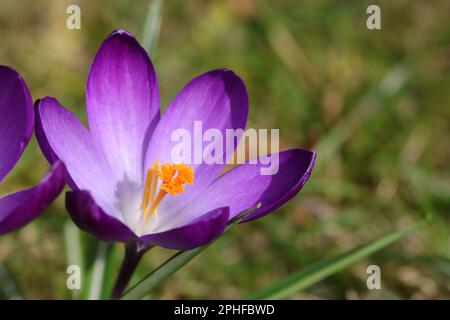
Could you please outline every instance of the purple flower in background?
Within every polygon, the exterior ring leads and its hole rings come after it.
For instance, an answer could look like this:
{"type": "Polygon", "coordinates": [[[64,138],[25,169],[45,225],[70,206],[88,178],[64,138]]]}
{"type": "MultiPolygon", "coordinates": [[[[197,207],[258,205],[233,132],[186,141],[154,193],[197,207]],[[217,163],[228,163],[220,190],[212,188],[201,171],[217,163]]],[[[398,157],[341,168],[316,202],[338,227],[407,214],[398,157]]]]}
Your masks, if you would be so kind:
{"type": "MultiPolygon", "coordinates": [[[[0,66],[0,183],[10,171],[11,171],[21,156],[32,134],[34,125],[34,113],[32,100],[28,89],[24,81],[16,71],[6,66],[0,66]]],[[[55,162],[49,174],[35,187],[4,196],[0,200],[0,235],[22,227],[40,214],[60,193],[64,187],[66,175],[64,165],[60,162],[55,162]]]]}
{"type": "Polygon", "coordinates": [[[248,113],[248,98],[244,82],[230,70],[217,70],[205,73],[191,80],[174,99],[161,118],[158,84],[155,71],[149,56],[130,33],[119,29],[106,38],[96,56],[88,76],[86,99],[89,130],[70,112],[63,107],[54,98],[46,97],[38,103],[37,127],[36,134],[41,147],[48,160],[53,163],[59,159],[64,163],[70,176],[69,183],[73,190],[66,195],[66,206],[75,223],[82,229],[104,241],[117,241],[185,250],[205,245],[221,234],[229,221],[244,211],[260,203],[260,207],[244,220],[247,221],[262,217],[278,208],[298,193],[309,177],[316,157],[314,152],[298,149],[287,150],[279,154],[279,172],[275,175],[260,175],[260,164],[241,164],[222,175],[225,164],[203,164],[188,165],[171,162],[171,151],[175,144],[171,139],[171,133],[181,127],[193,133],[194,121],[201,121],[204,129],[215,128],[224,134],[226,129],[245,129],[248,113]]]}

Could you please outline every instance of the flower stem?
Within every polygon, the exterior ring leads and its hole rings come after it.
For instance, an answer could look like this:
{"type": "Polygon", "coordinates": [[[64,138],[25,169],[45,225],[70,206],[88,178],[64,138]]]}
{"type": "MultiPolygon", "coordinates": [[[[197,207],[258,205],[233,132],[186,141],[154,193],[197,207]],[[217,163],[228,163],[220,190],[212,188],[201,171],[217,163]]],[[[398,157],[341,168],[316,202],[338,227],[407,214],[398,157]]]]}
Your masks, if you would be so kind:
{"type": "Polygon", "coordinates": [[[135,270],[143,255],[149,248],[140,248],[137,243],[131,243],[125,245],[125,255],[117,278],[109,299],[118,300],[125,290],[135,270]]]}

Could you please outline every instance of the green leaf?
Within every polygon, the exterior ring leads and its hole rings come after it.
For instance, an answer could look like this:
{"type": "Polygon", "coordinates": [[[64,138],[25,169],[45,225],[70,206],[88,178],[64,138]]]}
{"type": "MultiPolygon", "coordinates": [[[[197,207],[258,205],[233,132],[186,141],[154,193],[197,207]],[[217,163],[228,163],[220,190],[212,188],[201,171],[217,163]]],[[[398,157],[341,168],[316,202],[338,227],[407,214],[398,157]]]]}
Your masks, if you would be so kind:
{"type": "Polygon", "coordinates": [[[161,22],[162,21],[161,10],[163,0],[155,0],[150,2],[149,8],[146,19],[145,24],[144,31],[142,39],[142,46],[146,49],[148,53],[153,53],[156,49],[157,42],[159,37],[161,22]]]}
{"type": "MultiPolygon", "coordinates": [[[[82,277],[82,286],[84,286],[85,280],[85,270],[82,245],[81,246],[80,232],[78,228],[73,224],[71,220],[67,220],[64,224],[64,231],[65,247],[66,257],[68,265],[76,265],[80,268],[82,277]]],[[[75,290],[71,290],[72,296],[75,299],[83,298],[83,292],[73,289],[75,290]]]]}
{"type": "Polygon", "coordinates": [[[105,271],[104,269],[103,283],[100,298],[102,300],[107,300],[113,288],[115,278],[114,275],[115,270],[114,266],[116,261],[120,260],[120,256],[116,246],[113,245],[108,246],[108,250],[106,258],[105,271]]]}
{"type": "Polygon", "coordinates": [[[188,251],[180,251],[148,275],[142,280],[124,294],[120,299],[130,300],[134,300],[143,298],[147,294],[154,288],[159,285],[177,271],[183,267],[214,242],[222,236],[234,226],[252,213],[260,207],[260,202],[256,206],[240,214],[229,222],[229,223],[222,235],[207,245],[188,251]]]}
{"type": "Polygon", "coordinates": [[[104,280],[105,272],[108,268],[106,264],[108,260],[111,244],[106,243],[101,241],[98,246],[97,253],[95,260],[93,264],[92,269],[90,281],[89,294],[89,300],[97,300],[101,299],[102,289],[104,285],[104,280]]]}
{"type": "Polygon", "coordinates": [[[314,264],[275,283],[255,294],[250,295],[247,299],[285,299],[290,297],[294,294],[311,286],[331,275],[332,275],[348,267],[359,260],[376,252],[404,237],[424,224],[425,220],[395,232],[391,233],[364,245],[359,246],[351,250],[337,256],[325,259],[314,264]]]}

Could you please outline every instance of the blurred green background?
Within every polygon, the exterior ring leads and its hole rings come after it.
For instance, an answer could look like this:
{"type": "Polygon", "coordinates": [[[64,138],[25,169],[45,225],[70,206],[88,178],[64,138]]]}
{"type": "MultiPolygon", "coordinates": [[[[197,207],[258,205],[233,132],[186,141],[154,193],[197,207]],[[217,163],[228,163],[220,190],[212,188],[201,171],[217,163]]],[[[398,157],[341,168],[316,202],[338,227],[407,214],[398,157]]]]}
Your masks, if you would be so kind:
{"type": "MultiPolygon", "coordinates": [[[[428,212],[434,216],[425,228],[294,296],[298,299],[321,298],[371,299],[450,299],[450,166],[450,26],[448,1],[351,1],[247,0],[197,1],[166,1],[162,4],[159,39],[150,52],[158,74],[163,108],[192,77],[211,69],[224,67],[232,69],[245,80],[250,96],[249,128],[280,128],[281,148],[299,147],[317,150],[318,162],[309,182],[301,193],[275,213],[263,219],[234,228],[153,293],[152,298],[240,298],[319,260],[339,253],[421,219],[428,212]],[[381,6],[382,30],[366,29],[366,8],[370,3],[381,6]],[[371,263],[381,266],[382,290],[367,290],[366,269],[371,263]]],[[[0,64],[12,66],[25,78],[35,99],[48,95],[57,97],[62,104],[85,119],[84,89],[90,64],[103,39],[114,29],[126,28],[142,41],[153,21],[148,13],[151,1],[64,1],[0,0],[0,64]],[[81,30],[68,30],[66,7],[75,3],[81,7],[81,30]]],[[[20,294],[25,298],[71,298],[72,294],[66,287],[66,258],[72,254],[66,249],[64,229],[73,231],[61,197],[40,218],[21,230],[0,238],[0,280],[3,284],[0,297],[6,298],[20,294]]],[[[15,169],[0,187],[0,195],[35,184],[49,168],[33,140],[15,169]]],[[[157,248],[147,254],[138,269],[134,283],[174,253],[157,248]]],[[[86,265],[91,265],[97,249],[96,240],[80,232],[86,265]]],[[[116,244],[113,256],[115,273],[124,249],[116,244]]]]}

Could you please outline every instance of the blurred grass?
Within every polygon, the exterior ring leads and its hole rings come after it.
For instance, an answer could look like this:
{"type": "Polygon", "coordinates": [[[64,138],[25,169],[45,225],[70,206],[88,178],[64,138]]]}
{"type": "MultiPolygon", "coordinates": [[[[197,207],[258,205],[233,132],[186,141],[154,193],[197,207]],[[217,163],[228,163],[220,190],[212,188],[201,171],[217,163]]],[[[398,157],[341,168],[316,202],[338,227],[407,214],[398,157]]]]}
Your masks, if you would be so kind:
{"type": "MultiPolygon", "coordinates": [[[[186,2],[164,1],[158,47],[151,56],[157,70],[163,107],[194,76],[214,68],[227,67],[237,72],[246,81],[251,103],[249,128],[280,128],[281,148],[298,147],[317,149],[319,162],[309,183],[300,194],[276,213],[261,220],[237,227],[173,277],[154,293],[154,298],[241,298],[318,260],[339,253],[422,218],[427,203],[435,212],[435,219],[418,233],[323,281],[293,298],[398,298],[405,299],[450,298],[450,241],[449,237],[450,181],[449,177],[450,97],[450,3],[439,1],[310,1],[229,0],[218,2],[192,1],[186,2]],[[381,266],[383,288],[381,292],[367,291],[365,269],[370,263],[381,266]],[[366,6],[378,2],[382,11],[382,31],[370,31],[365,26],[366,6]]],[[[54,96],[84,120],[84,88],[89,67],[100,43],[113,29],[126,28],[138,37],[144,35],[149,1],[59,1],[3,0],[0,15],[0,63],[15,67],[26,80],[35,99],[47,95],[54,96]],[[75,3],[81,6],[82,30],[65,29],[66,6],[75,3]]],[[[41,218],[20,231],[0,238],[0,258],[26,298],[71,298],[71,293],[66,288],[66,255],[64,241],[64,224],[68,219],[61,197],[41,218]]],[[[36,183],[48,168],[33,140],[14,171],[0,187],[0,195],[36,183]]],[[[138,270],[134,283],[170,256],[172,252],[158,248],[147,255],[138,270]]],[[[93,263],[98,246],[88,235],[82,234],[83,250],[89,255],[84,263],[88,268],[93,263]]],[[[121,254],[113,254],[116,270],[121,258],[121,254]]]]}

